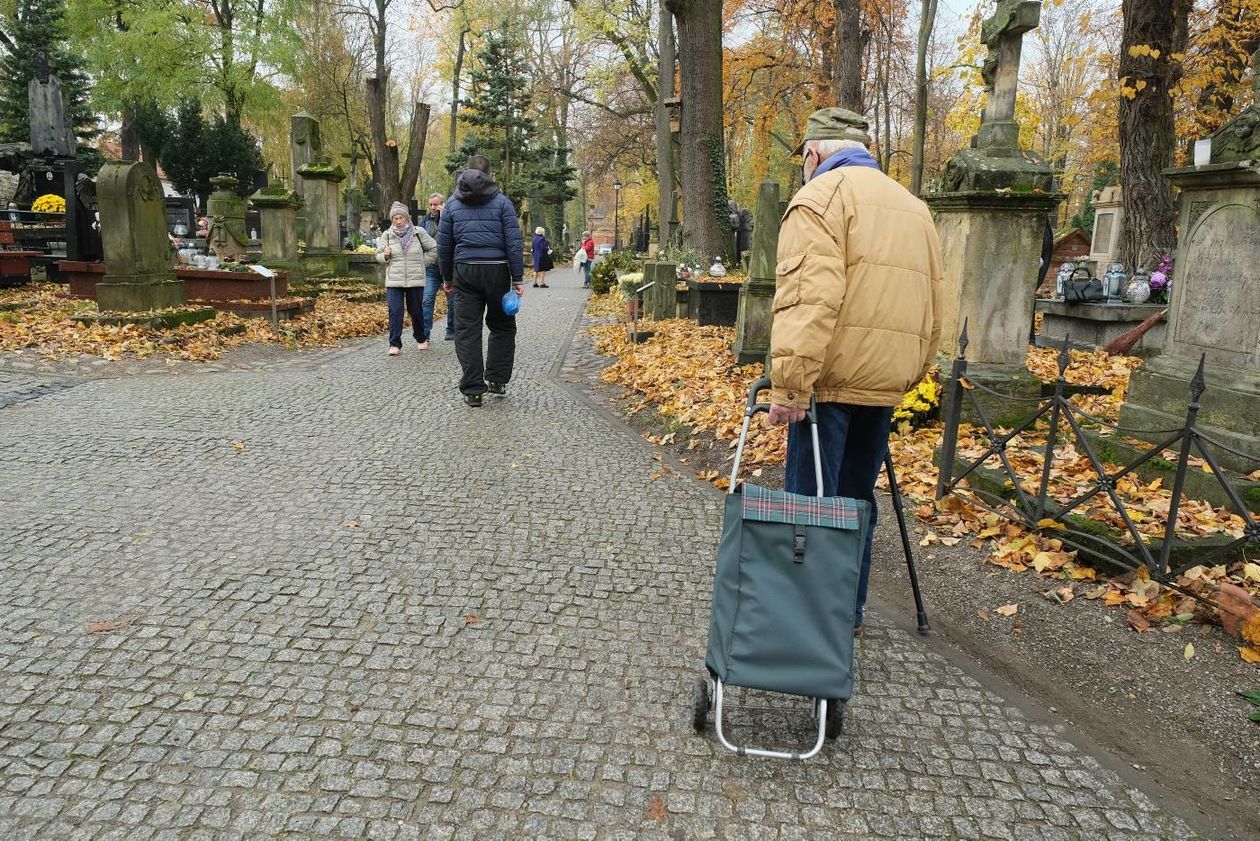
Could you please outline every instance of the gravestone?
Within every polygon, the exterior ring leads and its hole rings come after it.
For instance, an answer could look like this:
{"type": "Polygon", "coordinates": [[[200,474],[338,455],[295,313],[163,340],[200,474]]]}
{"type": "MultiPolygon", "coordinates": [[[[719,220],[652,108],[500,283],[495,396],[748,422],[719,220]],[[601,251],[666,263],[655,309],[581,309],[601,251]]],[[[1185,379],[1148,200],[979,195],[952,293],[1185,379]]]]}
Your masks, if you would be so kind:
{"type": "Polygon", "coordinates": [[[153,168],[148,163],[108,162],[99,172],[96,183],[106,274],[96,286],[99,308],[107,312],[139,312],[181,306],[185,303],[184,283],[175,277],[166,225],[163,191],[153,168]]]}
{"type": "MultiPolygon", "coordinates": [[[[290,118],[291,136],[290,141],[291,177],[294,191],[305,200],[304,185],[298,171],[322,156],[322,144],[319,122],[304,109],[290,118]]],[[[300,208],[297,220],[297,239],[305,239],[305,217],[300,208]]]]}
{"type": "Polygon", "coordinates": [[[249,240],[245,224],[246,211],[245,200],[236,193],[239,182],[233,175],[221,173],[209,180],[216,190],[207,199],[207,213],[209,232],[207,239],[208,246],[222,260],[238,260],[245,257],[249,240]]]}
{"type": "Polygon", "coordinates": [[[1096,266],[1095,274],[1100,276],[1117,257],[1119,249],[1119,236],[1124,214],[1122,189],[1118,186],[1110,186],[1096,192],[1093,198],[1095,217],[1090,249],[1089,260],[1094,262],[1096,266]]]}
{"type": "Polygon", "coordinates": [[[51,155],[57,157],[74,157],[77,142],[68,114],[62,85],[58,77],[49,72],[46,56],[37,55],[35,73],[28,85],[28,100],[30,135],[32,151],[37,155],[51,155]]]}
{"type": "MultiPolygon", "coordinates": [[[[1178,249],[1168,319],[1169,326],[1161,355],[1134,371],[1119,420],[1122,426],[1144,429],[1165,429],[1180,426],[1185,414],[1189,383],[1202,357],[1205,363],[1207,389],[1198,418],[1209,436],[1234,449],[1260,456],[1260,174],[1252,162],[1260,159],[1260,109],[1254,103],[1212,135],[1209,164],[1168,170],[1166,174],[1181,191],[1178,249]]],[[[1244,473],[1256,469],[1257,463],[1212,447],[1220,463],[1244,473]]],[[[1260,74],[1253,83],[1260,98],[1260,74]]]]}
{"type": "Polygon", "coordinates": [[[757,197],[755,222],[751,226],[751,247],[747,280],[740,288],[735,340],[731,350],[741,365],[765,360],[769,351],[776,277],[777,251],[780,217],[778,213],[780,202],[780,184],[772,181],[763,181],[760,186],[757,197]]]}
{"type": "Polygon", "coordinates": [[[303,200],[281,181],[251,194],[250,201],[261,215],[261,264],[269,268],[288,272],[288,282],[291,287],[299,285],[302,278],[302,269],[297,248],[296,217],[303,200]]]}
{"type": "Polygon", "coordinates": [[[941,292],[942,354],[948,357],[956,352],[963,323],[969,324],[969,378],[990,381],[1012,394],[1040,390],[1025,365],[1046,217],[1055,209],[1063,196],[1050,193],[1052,170],[1033,155],[1018,148],[1019,126],[1014,114],[1022,36],[1039,23],[1040,3],[1035,0],[1000,0],[993,15],[983,22],[982,37],[989,51],[983,70],[989,95],[979,131],[968,148],[955,155],[946,166],[937,192],[926,199],[937,223],[942,253],[943,284],[941,292]]]}
{"type": "Polygon", "coordinates": [[[306,248],[302,258],[303,273],[306,278],[317,277],[344,276],[348,273],[348,259],[341,247],[338,207],[339,184],[346,177],[341,167],[330,163],[327,159],[319,159],[300,168],[298,173],[303,185],[302,191],[306,221],[306,248]]]}

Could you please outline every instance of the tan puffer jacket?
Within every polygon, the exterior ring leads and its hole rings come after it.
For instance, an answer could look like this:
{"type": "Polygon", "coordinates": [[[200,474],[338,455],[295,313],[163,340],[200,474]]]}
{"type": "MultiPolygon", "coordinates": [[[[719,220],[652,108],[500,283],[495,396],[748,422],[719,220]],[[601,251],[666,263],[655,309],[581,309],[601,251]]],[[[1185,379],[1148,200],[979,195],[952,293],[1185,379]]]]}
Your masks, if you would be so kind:
{"type": "Polygon", "coordinates": [[[935,225],[925,204],[877,169],[852,166],[832,170],[810,181],[793,197],[781,226],[771,342],[773,404],[807,409],[811,392],[820,401],[892,407],[932,366],[940,338],[941,255],[935,225]]]}

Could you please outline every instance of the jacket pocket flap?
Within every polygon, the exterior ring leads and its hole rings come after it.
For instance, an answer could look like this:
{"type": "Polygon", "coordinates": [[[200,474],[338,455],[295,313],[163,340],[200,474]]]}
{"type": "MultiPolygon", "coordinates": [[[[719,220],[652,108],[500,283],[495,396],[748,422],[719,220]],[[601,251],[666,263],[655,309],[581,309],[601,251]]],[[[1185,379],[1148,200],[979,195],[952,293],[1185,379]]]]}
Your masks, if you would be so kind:
{"type": "Polygon", "coordinates": [[[798,269],[803,262],[806,256],[805,254],[798,254],[779,262],[776,266],[776,275],[782,275],[789,274],[798,269]]]}

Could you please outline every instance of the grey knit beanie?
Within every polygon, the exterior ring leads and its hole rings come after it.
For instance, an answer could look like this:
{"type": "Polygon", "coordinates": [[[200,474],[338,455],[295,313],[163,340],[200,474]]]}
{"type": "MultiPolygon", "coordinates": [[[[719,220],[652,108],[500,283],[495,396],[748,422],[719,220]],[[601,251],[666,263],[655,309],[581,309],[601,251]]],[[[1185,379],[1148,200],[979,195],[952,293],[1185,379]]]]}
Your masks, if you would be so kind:
{"type": "Polygon", "coordinates": [[[401,214],[410,220],[410,213],[408,207],[402,203],[396,201],[391,206],[389,212],[389,218],[393,219],[393,216],[401,214]]]}

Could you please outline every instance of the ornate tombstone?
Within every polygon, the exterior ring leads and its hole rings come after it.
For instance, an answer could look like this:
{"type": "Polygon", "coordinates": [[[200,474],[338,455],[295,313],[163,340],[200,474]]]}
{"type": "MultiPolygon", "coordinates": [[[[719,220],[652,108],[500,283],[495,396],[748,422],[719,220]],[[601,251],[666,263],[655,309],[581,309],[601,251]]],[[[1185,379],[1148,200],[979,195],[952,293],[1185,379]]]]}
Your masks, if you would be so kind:
{"type": "Polygon", "coordinates": [[[245,226],[246,209],[245,200],[237,194],[238,179],[229,174],[222,173],[210,180],[216,191],[207,199],[207,213],[209,228],[208,245],[221,260],[239,260],[247,254],[248,237],[245,226]]]}
{"type": "Polygon", "coordinates": [[[62,84],[56,75],[50,73],[45,55],[36,55],[36,73],[28,85],[29,121],[32,151],[38,155],[52,155],[56,157],[74,157],[77,142],[74,132],[69,120],[62,84]]]}
{"type": "Polygon", "coordinates": [[[251,203],[259,210],[261,218],[261,263],[269,268],[287,271],[289,286],[298,285],[302,277],[297,246],[296,223],[297,212],[302,203],[301,197],[281,182],[268,186],[254,193],[250,198],[251,203]]]}
{"type": "MultiPolygon", "coordinates": [[[[1210,163],[1166,171],[1171,181],[1181,189],[1179,237],[1167,332],[1162,354],[1134,371],[1119,422],[1126,427],[1165,429],[1179,426],[1184,418],[1188,383],[1203,358],[1207,390],[1198,419],[1214,440],[1243,453],[1260,454],[1260,316],[1260,168],[1260,107],[1253,103],[1211,137],[1210,163]]],[[[1214,454],[1223,465],[1245,472],[1255,469],[1255,463],[1215,447],[1214,454]]],[[[1260,78],[1253,83],[1260,97],[1260,78]]],[[[1260,65],[1259,51],[1252,63],[1260,65]]]]}
{"type": "Polygon", "coordinates": [[[180,306],[185,303],[184,284],[173,275],[171,248],[167,234],[163,191],[153,168],[147,163],[109,162],[100,170],[96,182],[106,274],[97,285],[97,300],[102,311],[127,311],[136,312],[180,306]]]}
{"type": "MultiPolygon", "coordinates": [[[[322,144],[319,122],[304,109],[291,117],[290,123],[291,129],[290,151],[291,161],[291,175],[293,188],[299,197],[305,199],[304,186],[298,171],[322,156],[322,144]]],[[[305,217],[300,211],[297,220],[297,239],[305,239],[305,217]]]]}
{"type": "Polygon", "coordinates": [[[1122,192],[1120,186],[1110,186],[1096,192],[1094,196],[1095,217],[1089,259],[1097,264],[1098,270],[1096,274],[1101,275],[1115,259],[1119,249],[1119,235],[1124,213],[1122,192]]]}

